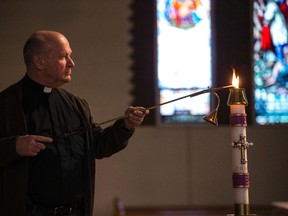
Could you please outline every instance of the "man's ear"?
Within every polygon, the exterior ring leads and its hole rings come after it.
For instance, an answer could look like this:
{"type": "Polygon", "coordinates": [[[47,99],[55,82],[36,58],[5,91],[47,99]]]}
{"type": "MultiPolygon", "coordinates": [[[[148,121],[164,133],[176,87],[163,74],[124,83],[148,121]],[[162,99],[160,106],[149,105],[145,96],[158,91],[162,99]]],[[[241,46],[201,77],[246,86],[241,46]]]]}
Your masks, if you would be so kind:
{"type": "Polygon", "coordinates": [[[37,54],[36,53],[33,57],[33,63],[36,68],[40,70],[44,69],[44,60],[41,55],[37,54]]]}

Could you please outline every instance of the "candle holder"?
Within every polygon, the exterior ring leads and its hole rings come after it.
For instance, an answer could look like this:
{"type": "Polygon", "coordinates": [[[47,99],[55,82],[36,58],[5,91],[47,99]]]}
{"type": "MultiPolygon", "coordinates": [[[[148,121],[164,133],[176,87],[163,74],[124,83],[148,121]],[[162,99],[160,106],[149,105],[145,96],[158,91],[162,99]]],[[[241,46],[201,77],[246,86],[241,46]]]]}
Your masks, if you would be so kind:
{"type": "Polygon", "coordinates": [[[247,106],[248,105],[248,101],[245,93],[245,89],[243,88],[232,88],[234,89],[229,89],[230,92],[228,98],[227,104],[228,106],[233,105],[243,105],[247,106]]]}
{"type": "Polygon", "coordinates": [[[229,214],[226,216],[255,216],[255,214],[250,214],[249,195],[249,176],[248,167],[247,148],[254,144],[247,142],[246,138],[247,116],[245,112],[245,108],[248,104],[244,88],[232,88],[234,89],[229,89],[230,93],[228,98],[227,105],[230,106],[230,123],[231,129],[232,151],[232,177],[234,193],[234,214],[229,214]]]}

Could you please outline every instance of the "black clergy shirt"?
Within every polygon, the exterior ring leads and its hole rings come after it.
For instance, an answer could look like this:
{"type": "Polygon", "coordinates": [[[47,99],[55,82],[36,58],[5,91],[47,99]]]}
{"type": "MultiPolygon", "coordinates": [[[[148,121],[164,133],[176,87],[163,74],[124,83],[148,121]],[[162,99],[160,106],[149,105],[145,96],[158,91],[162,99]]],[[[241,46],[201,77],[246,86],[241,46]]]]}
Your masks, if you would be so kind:
{"type": "MultiPolygon", "coordinates": [[[[77,202],[81,201],[83,194],[84,146],[84,141],[81,135],[75,135],[68,138],[62,139],[46,145],[46,149],[39,152],[38,155],[29,159],[29,172],[28,199],[31,204],[47,207],[54,207],[63,205],[70,206],[77,202]]],[[[44,86],[40,85],[32,80],[26,75],[24,79],[23,92],[23,104],[28,132],[31,135],[38,135],[47,136],[52,138],[76,129],[83,126],[81,120],[80,114],[64,100],[56,89],[51,89],[51,92],[44,92],[44,86]]]]}

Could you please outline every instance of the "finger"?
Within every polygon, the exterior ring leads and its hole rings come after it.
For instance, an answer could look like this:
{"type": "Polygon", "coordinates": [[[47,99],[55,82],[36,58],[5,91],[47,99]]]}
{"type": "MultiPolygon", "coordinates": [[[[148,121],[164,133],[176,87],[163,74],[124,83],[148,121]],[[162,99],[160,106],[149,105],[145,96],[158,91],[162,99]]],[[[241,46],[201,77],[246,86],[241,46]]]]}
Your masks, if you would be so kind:
{"type": "Polygon", "coordinates": [[[35,141],[39,146],[39,148],[43,150],[44,149],[45,149],[48,144],[54,141],[53,140],[53,139],[49,137],[36,135],[34,137],[35,141]]]}
{"type": "Polygon", "coordinates": [[[132,118],[136,116],[139,117],[145,116],[143,115],[145,114],[141,111],[136,110],[132,112],[131,116],[132,118]]]}
{"type": "Polygon", "coordinates": [[[148,111],[145,107],[137,106],[138,107],[134,107],[134,110],[140,111],[144,113],[146,113],[148,111]]]}
{"type": "Polygon", "coordinates": [[[129,115],[129,119],[131,120],[135,120],[139,119],[143,117],[143,113],[139,111],[135,111],[129,115]]]}
{"type": "Polygon", "coordinates": [[[144,108],[142,109],[137,109],[131,113],[140,117],[144,117],[145,115],[149,113],[149,110],[148,110],[144,108]]]}
{"type": "Polygon", "coordinates": [[[33,152],[28,156],[37,156],[38,154],[39,153],[33,152]]]}
{"type": "Polygon", "coordinates": [[[35,147],[34,153],[39,153],[41,150],[42,149],[36,148],[35,147]]]}
{"type": "Polygon", "coordinates": [[[33,135],[34,139],[39,142],[53,142],[53,139],[49,137],[36,135],[33,135]]]}
{"type": "Polygon", "coordinates": [[[143,114],[144,115],[148,115],[149,114],[149,110],[144,107],[138,107],[138,111],[139,109],[143,114]]]}
{"type": "Polygon", "coordinates": [[[34,147],[36,147],[34,148],[38,150],[38,149],[40,150],[38,151],[43,150],[47,147],[42,143],[36,142],[34,147]]]}
{"type": "Polygon", "coordinates": [[[46,149],[46,145],[45,145],[42,143],[35,143],[33,147],[33,150],[38,153],[40,151],[46,149]]]}
{"type": "Polygon", "coordinates": [[[134,124],[139,125],[143,120],[143,118],[141,117],[139,117],[135,115],[131,115],[129,119],[129,121],[133,123],[134,124]]]}

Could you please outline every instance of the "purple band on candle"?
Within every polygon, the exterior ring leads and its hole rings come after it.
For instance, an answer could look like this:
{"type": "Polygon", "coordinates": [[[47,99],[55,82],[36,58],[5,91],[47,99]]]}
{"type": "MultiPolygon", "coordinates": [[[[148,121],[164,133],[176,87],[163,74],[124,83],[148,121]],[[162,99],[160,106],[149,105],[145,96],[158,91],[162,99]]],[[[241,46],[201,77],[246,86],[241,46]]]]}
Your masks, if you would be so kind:
{"type": "Polygon", "coordinates": [[[249,186],[249,173],[233,173],[233,187],[236,188],[243,187],[248,188],[249,186]]]}
{"type": "Polygon", "coordinates": [[[230,125],[233,126],[247,126],[247,114],[245,113],[241,113],[243,114],[230,114],[230,125]]]}

